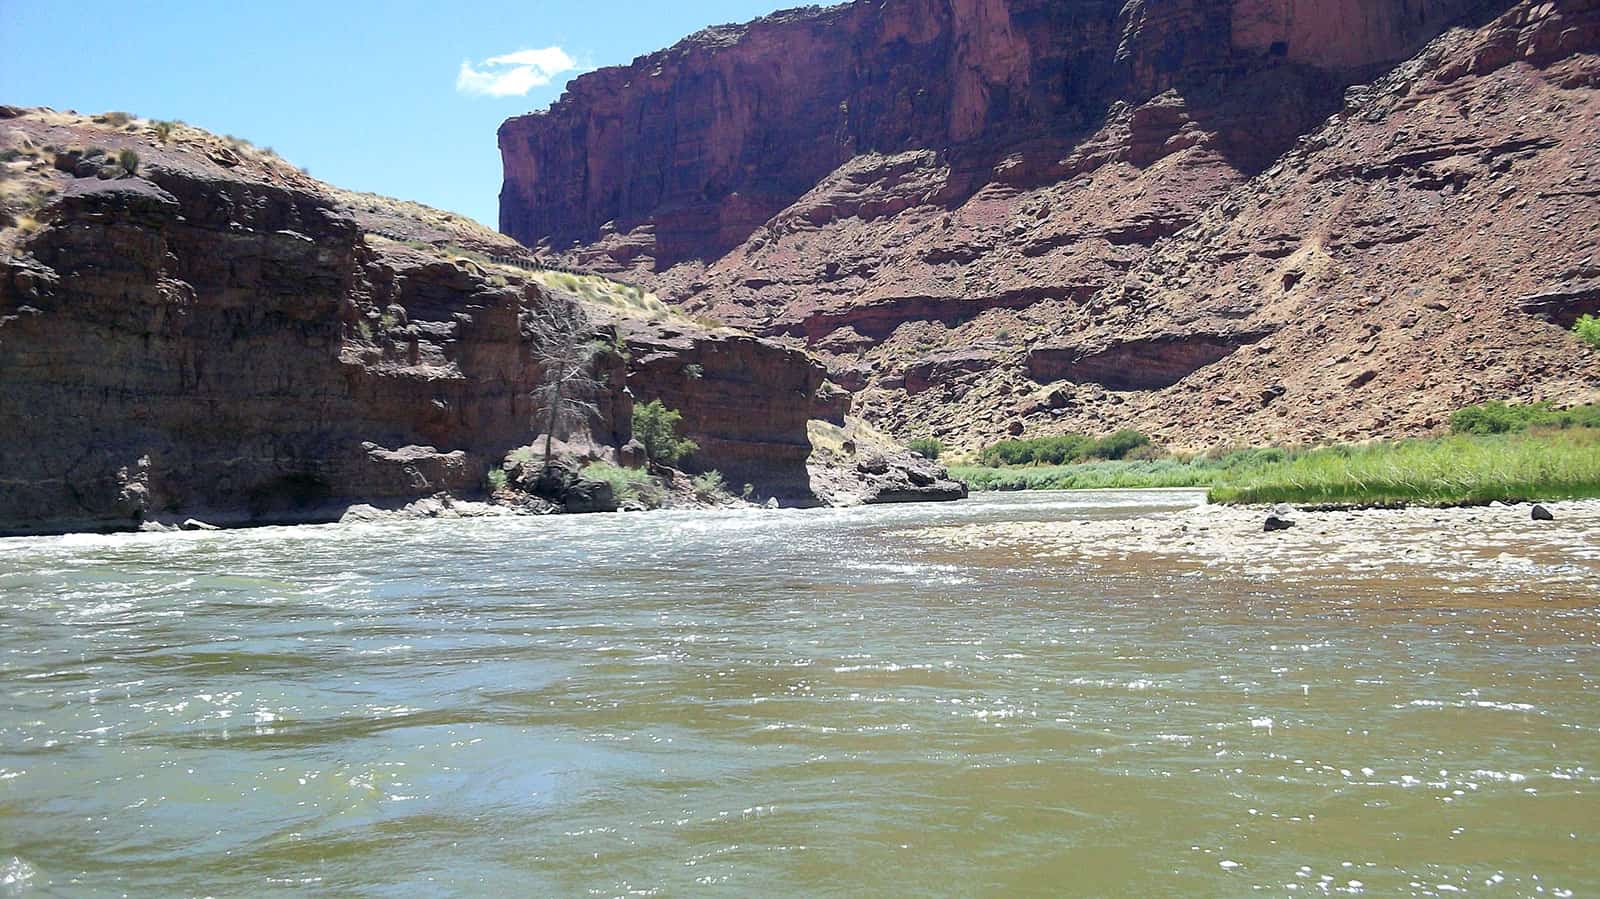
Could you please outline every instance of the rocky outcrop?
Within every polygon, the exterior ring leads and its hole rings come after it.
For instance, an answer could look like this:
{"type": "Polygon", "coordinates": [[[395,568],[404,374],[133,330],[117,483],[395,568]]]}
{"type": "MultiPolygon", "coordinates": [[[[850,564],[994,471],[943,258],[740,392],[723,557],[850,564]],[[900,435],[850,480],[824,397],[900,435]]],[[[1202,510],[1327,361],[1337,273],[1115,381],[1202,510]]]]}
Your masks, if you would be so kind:
{"type": "Polygon", "coordinates": [[[846,420],[836,424],[818,420],[811,423],[810,429],[813,452],[807,464],[811,488],[819,500],[831,506],[847,506],[959,500],[968,497],[968,485],[950,477],[946,468],[896,444],[885,435],[858,421],[846,420]]]}
{"type": "MultiPolygon", "coordinates": [[[[0,534],[122,528],[194,517],[217,525],[334,520],[355,503],[394,508],[437,494],[480,494],[489,467],[535,438],[532,390],[541,377],[529,317],[546,305],[580,301],[515,269],[463,257],[474,246],[512,255],[521,250],[509,241],[433,210],[329,189],[267,155],[188,129],[168,143],[135,128],[112,130],[63,113],[36,112],[8,118],[0,134],[17,153],[8,167],[35,205],[8,209],[0,267],[0,433],[7,435],[0,465],[0,534]],[[97,167],[85,178],[52,165],[57,151],[94,145],[138,151],[137,175],[97,167]]],[[[597,359],[607,387],[593,399],[599,414],[581,428],[587,441],[612,453],[628,443],[634,392],[670,399],[701,446],[695,465],[734,472],[759,495],[811,502],[805,474],[807,416],[842,416],[840,397],[823,388],[822,368],[802,352],[746,336],[616,314],[600,322],[605,350],[597,359]]]]}
{"type": "Polygon", "coordinates": [[[806,429],[812,419],[842,423],[849,406],[848,395],[829,383],[823,365],[793,350],[726,329],[714,330],[687,323],[664,325],[623,321],[618,324],[629,359],[627,385],[638,403],[657,400],[682,414],[681,428],[700,448],[682,463],[691,471],[718,470],[736,491],[750,483],[753,498],[806,503],[814,501],[805,464],[812,450],[806,429]]]}
{"type": "Polygon", "coordinates": [[[508,120],[499,133],[505,168],[501,228],[524,242],[593,269],[628,273],[699,315],[810,347],[855,395],[854,410],[900,436],[934,436],[968,447],[1011,433],[1144,427],[1181,446],[1418,433],[1437,426],[1448,406],[1511,395],[1561,401],[1595,389],[1597,369],[1560,328],[1593,306],[1593,194],[1582,179],[1599,160],[1593,135],[1594,0],[1223,0],[1048,3],[1043,0],[889,0],[799,11],[699,33],[668,50],[578,78],[550,111],[508,120]],[[1488,264],[1464,273],[1452,249],[1466,243],[1488,264]],[[1323,364],[1285,368],[1270,361],[1315,349],[1323,364]],[[1436,331],[1415,323],[1470,314],[1477,322],[1436,331]],[[947,364],[970,353],[988,357],[988,367],[947,364]]]}

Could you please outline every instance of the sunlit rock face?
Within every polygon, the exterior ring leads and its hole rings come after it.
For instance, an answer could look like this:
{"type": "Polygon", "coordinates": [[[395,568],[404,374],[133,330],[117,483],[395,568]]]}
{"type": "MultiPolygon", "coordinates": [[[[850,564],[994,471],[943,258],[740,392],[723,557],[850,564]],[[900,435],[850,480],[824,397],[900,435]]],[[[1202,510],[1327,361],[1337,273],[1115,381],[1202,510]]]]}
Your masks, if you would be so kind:
{"type": "Polygon", "coordinates": [[[657,265],[721,256],[842,163],[862,152],[949,147],[984,138],[1012,145],[1030,138],[1071,134],[1105,118],[1105,104],[1248,70],[1302,64],[1343,74],[1397,61],[1475,4],[1469,0],[1336,0],[1259,0],[1167,2],[1004,0],[892,0],[780,13],[748,24],[706,29],[669,49],[580,77],[550,110],[510,119],[499,131],[505,171],[500,223],[504,232],[528,244],[547,240],[560,250],[575,240],[593,242],[607,225],[624,232],[652,223],[657,265]]]}
{"type": "Polygon", "coordinates": [[[667,50],[578,78],[552,109],[504,123],[503,231],[591,270],[626,273],[695,313],[812,348],[869,421],[902,437],[935,436],[968,448],[1010,434],[1140,427],[1182,446],[1404,435],[1438,428],[1454,406],[1496,398],[1580,400],[1599,383],[1594,359],[1579,352],[1564,329],[1593,299],[1596,199],[1580,181],[1600,159],[1593,133],[1598,10],[1593,0],[1185,0],[1096,2],[890,0],[792,12],[700,33],[667,50]]]}

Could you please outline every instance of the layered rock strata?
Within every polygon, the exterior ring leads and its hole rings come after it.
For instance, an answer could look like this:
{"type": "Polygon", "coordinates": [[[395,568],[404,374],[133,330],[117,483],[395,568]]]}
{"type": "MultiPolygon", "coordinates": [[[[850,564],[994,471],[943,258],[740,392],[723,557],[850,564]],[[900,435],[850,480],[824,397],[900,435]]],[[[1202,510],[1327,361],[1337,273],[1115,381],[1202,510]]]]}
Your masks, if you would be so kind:
{"type": "MultiPolygon", "coordinates": [[[[324,186],[267,154],[186,128],[161,139],[151,123],[97,123],[71,115],[6,108],[0,131],[8,151],[0,284],[0,534],[119,528],[192,517],[223,524],[330,520],[354,503],[399,505],[437,493],[480,493],[489,467],[536,437],[532,391],[541,378],[530,318],[546,305],[581,301],[578,295],[545,285],[518,268],[492,265],[480,253],[519,254],[516,244],[442,212],[324,186]],[[131,175],[117,159],[123,149],[138,154],[131,175]]],[[[578,430],[601,448],[627,445],[634,396],[663,399],[683,412],[688,433],[703,448],[690,461],[695,470],[722,469],[762,497],[809,503],[807,422],[814,417],[842,419],[845,406],[818,363],[801,351],[665,314],[599,308],[593,314],[607,348],[596,362],[608,386],[594,400],[600,414],[578,430]]]]}
{"type": "Polygon", "coordinates": [[[1597,199],[1585,180],[1600,160],[1595,133],[1596,1],[1187,0],[1183,3],[889,0],[791,12],[696,34],[671,49],[578,78],[551,110],[508,120],[499,133],[505,168],[501,229],[543,252],[648,283],[693,312],[815,350],[867,418],[900,436],[935,436],[969,448],[1012,432],[1144,428],[1181,447],[1394,436],[1435,430],[1452,407],[1493,398],[1583,400],[1600,384],[1600,367],[1563,328],[1594,301],[1597,199]],[[1286,347],[1316,348],[1318,365],[1268,364],[1286,347]]]}

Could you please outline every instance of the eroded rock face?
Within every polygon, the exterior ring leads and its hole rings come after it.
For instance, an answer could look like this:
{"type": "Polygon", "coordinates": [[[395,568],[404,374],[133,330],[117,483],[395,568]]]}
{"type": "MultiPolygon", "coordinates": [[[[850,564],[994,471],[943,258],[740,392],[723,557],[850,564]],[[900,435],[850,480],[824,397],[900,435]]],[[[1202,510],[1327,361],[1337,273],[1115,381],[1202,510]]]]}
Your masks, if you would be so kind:
{"type": "Polygon", "coordinates": [[[1595,366],[1560,329],[1594,304],[1592,200],[1581,179],[1600,159],[1593,134],[1594,1],[1220,0],[1094,2],[890,0],[782,14],[745,26],[713,29],[627,66],[582,76],[551,110],[504,124],[503,230],[593,269],[628,273],[699,314],[810,346],[855,396],[855,410],[894,433],[971,446],[1011,433],[1143,427],[1181,446],[1419,433],[1437,425],[1448,406],[1494,398],[1575,399],[1596,385],[1595,366]],[[1290,370],[1263,361],[1282,350],[1324,354],[1324,364],[1290,370]],[[1475,315],[1478,327],[1423,330],[1440,302],[1452,317],[1475,315]],[[1464,243],[1490,265],[1461,273],[1451,249],[1464,243]],[[1549,239],[1551,251],[1534,260],[1522,253],[1549,239]]]}
{"type": "Polygon", "coordinates": [[[629,357],[628,386],[637,403],[657,400],[682,414],[681,430],[700,446],[684,463],[694,471],[718,470],[737,493],[750,483],[754,499],[807,503],[815,502],[805,465],[812,449],[806,430],[811,419],[842,423],[849,406],[848,395],[828,382],[823,365],[796,351],[737,332],[709,330],[686,324],[644,326],[624,321],[618,323],[629,357]]]}
{"type": "MultiPolygon", "coordinates": [[[[432,495],[480,493],[488,467],[535,438],[532,392],[540,374],[527,318],[541,306],[572,299],[434,248],[417,213],[340,192],[236,153],[228,166],[214,160],[218,147],[145,140],[139,177],[75,178],[38,159],[26,173],[59,192],[36,214],[41,224],[0,256],[0,433],[7,435],[0,463],[0,533],[127,528],[192,516],[214,524],[332,520],[353,503],[395,507],[432,495]]],[[[727,467],[769,495],[791,495],[798,465],[802,487],[808,399],[820,389],[819,366],[801,351],[701,330],[665,333],[644,322],[626,325],[629,342],[654,346],[644,373],[611,348],[597,362],[607,383],[585,438],[602,447],[628,443],[634,386],[644,391],[654,373],[699,365],[720,384],[748,371],[741,389],[660,391],[682,409],[705,468],[727,467]]],[[[24,113],[7,121],[8,137],[39,147],[139,141],[136,137],[24,113]]],[[[608,345],[624,324],[610,323],[608,345]]]]}
{"type": "Polygon", "coordinates": [[[818,500],[830,506],[848,506],[961,500],[968,496],[968,485],[952,478],[944,466],[885,439],[882,435],[854,420],[844,420],[838,423],[812,421],[810,430],[814,449],[807,465],[811,488],[818,500]]]}

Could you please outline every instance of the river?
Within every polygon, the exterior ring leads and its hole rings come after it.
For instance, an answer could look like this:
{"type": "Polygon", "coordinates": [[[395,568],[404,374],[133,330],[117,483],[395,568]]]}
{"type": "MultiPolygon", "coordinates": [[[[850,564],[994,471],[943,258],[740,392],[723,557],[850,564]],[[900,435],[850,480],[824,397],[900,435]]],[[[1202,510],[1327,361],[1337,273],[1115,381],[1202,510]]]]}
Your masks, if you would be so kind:
{"type": "Polygon", "coordinates": [[[0,540],[0,895],[897,895],[1593,894],[1600,889],[1600,596],[1413,591],[1370,570],[1285,585],[1203,566],[1081,565],[1011,547],[964,550],[906,536],[911,530],[951,524],[1106,519],[1193,504],[1193,493],[985,495],[963,503],[841,510],[665,513],[0,540]]]}

